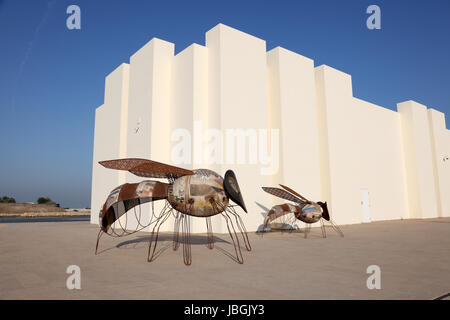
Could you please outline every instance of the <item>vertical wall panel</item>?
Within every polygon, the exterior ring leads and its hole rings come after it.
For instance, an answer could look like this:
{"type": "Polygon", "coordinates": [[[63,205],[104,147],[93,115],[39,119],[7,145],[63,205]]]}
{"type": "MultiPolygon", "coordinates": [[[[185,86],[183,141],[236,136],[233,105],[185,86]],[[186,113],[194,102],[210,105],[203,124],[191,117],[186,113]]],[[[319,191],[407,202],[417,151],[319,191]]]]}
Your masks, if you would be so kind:
{"type": "Polygon", "coordinates": [[[425,106],[413,101],[408,101],[397,104],[397,106],[401,121],[403,141],[405,156],[405,163],[407,175],[406,181],[408,193],[409,211],[410,218],[429,218],[438,216],[438,209],[436,201],[436,191],[434,179],[434,174],[431,141],[427,110],[425,106]]]}
{"type": "MultiPolygon", "coordinates": [[[[264,41],[235,29],[219,24],[206,34],[206,46],[209,50],[210,60],[210,92],[212,96],[211,112],[218,112],[220,128],[224,134],[224,150],[228,148],[231,140],[226,138],[226,130],[245,129],[258,134],[259,129],[267,129],[269,123],[268,110],[266,46],[264,41]]],[[[247,161],[243,164],[237,163],[237,158],[228,164],[224,156],[224,164],[219,172],[222,176],[228,168],[235,171],[249,214],[242,213],[243,221],[250,230],[256,230],[262,223],[261,209],[256,203],[264,203],[267,197],[260,187],[270,184],[270,176],[261,174],[262,165],[258,162],[253,165],[247,161]]],[[[249,159],[250,147],[245,158],[249,159]]],[[[224,224],[219,228],[225,233],[224,224]]]]}
{"type": "Polygon", "coordinates": [[[94,146],[93,159],[91,211],[91,223],[98,223],[99,212],[110,191],[119,185],[125,182],[125,175],[121,172],[104,168],[98,162],[103,160],[116,159],[125,156],[126,142],[126,121],[128,109],[128,102],[129,64],[123,64],[106,77],[105,85],[105,104],[96,109],[95,118],[94,146]]]}
{"type": "Polygon", "coordinates": [[[280,130],[280,173],[272,183],[276,185],[280,183],[288,185],[309,199],[317,201],[321,199],[320,186],[319,148],[318,137],[318,119],[314,75],[314,65],[312,60],[282,48],[278,47],[268,52],[268,69],[275,73],[276,77],[270,81],[271,110],[270,114],[273,121],[278,123],[271,126],[280,130]]]}

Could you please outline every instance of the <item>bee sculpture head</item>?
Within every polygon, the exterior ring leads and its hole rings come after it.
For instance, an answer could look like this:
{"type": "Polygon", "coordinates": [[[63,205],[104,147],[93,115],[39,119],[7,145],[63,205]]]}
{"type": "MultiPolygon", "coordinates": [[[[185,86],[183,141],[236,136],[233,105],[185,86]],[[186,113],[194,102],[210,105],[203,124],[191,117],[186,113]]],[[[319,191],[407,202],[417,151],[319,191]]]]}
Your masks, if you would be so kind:
{"type": "Polygon", "coordinates": [[[329,210],[328,212],[327,202],[319,202],[321,201],[317,202],[322,209],[323,213],[322,211],[322,216],[325,220],[330,221],[329,210]]]}
{"type": "Polygon", "coordinates": [[[237,180],[237,179],[233,171],[232,170],[228,170],[225,174],[224,180],[223,185],[224,183],[224,189],[227,196],[230,199],[237,204],[247,213],[247,211],[237,180]]]}

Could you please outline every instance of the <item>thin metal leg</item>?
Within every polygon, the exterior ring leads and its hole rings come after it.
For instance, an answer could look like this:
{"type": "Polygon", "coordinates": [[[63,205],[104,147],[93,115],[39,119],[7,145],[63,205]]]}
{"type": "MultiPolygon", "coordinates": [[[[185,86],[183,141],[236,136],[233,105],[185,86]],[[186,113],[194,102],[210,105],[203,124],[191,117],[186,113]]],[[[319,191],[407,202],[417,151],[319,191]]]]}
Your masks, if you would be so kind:
{"type": "Polygon", "coordinates": [[[183,257],[185,265],[189,266],[192,262],[191,248],[190,237],[190,217],[187,215],[183,214],[182,223],[182,230],[183,250],[183,257]]]}
{"type": "Polygon", "coordinates": [[[229,210],[227,207],[227,212],[230,212],[235,218],[236,223],[241,234],[247,251],[251,251],[252,249],[248,238],[248,234],[246,230],[245,226],[241,218],[232,207],[229,210]]]}
{"type": "Polygon", "coordinates": [[[321,225],[321,227],[323,238],[326,238],[326,231],[323,220],[324,219],[320,219],[321,225]]]}
{"type": "Polygon", "coordinates": [[[151,234],[149,242],[148,259],[147,261],[149,262],[153,261],[156,248],[158,239],[160,226],[166,221],[172,212],[172,210],[167,210],[167,204],[166,204],[156,222],[151,234]],[[154,241],[152,240],[155,239],[154,241]]]}
{"type": "Polygon", "coordinates": [[[244,225],[238,214],[234,210],[232,207],[225,207],[213,200],[210,200],[214,210],[218,213],[220,212],[225,219],[227,224],[227,228],[234,246],[236,255],[236,260],[239,264],[243,264],[243,258],[238,237],[232,220],[228,213],[235,215],[236,222],[240,230],[244,240],[247,250],[251,251],[251,248],[244,225]]]}
{"type": "Polygon", "coordinates": [[[96,246],[95,251],[95,255],[97,255],[97,253],[99,242],[101,236],[104,232],[100,229],[100,230],[97,236],[96,246]]]}
{"type": "Polygon", "coordinates": [[[206,217],[207,233],[207,235],[208,245],[207,245],[209,249],[213,249],[214,247],[214,238],[213,234],[212,227],[211,217],[206,217]]]}
{"type": "Polygon", "coordinates": [[[304,237],[306,240],[308,233],[309,233],[311,228],[311,224],[307,223],[309,224],[306,224],[305,228],[305,232],[304,237]]]}
{"type": "Polygon", "coordinates": [[[291,233],[297,229],[295,224],[297,219],[293,213],[292,218],[288,219],[287,224],[289,227],[289,233],[291,233]]]}
{"type": "Polygon", "coordinates": [[[179,247],[179,236],[180,220],[182,219],[181,214],[182,213],[176,212],[175,217],[174,227],[173,244],[173,250],[176,251],[179,247]]]}
{"type": "Polygon", "coordinates": [[[336,232],[342,237],[344,237],[344,235],[340,228],[339,229],[338,224],[337,226],[331,218],[330,221],[331,225],[336,232]]]}
{"type": "Polygon", "coordinates": [[[231,219],[228,215],[226,211],[222,211],[222,215],[226,220],[228,230],[234,246],[236,254],[237,261],[239,264],[243,264],[243,260],[242,253],[240,249],[239,239],[238,239],[233,223],[231,219]],[[230,224],[232,229],[231,231],[230,226],[230,224]]]}
{"type": "MultiPolygon", "coordinates": [[[[138,203],[133,207],[134,215],[136,219],[137,223],[135,230],[128,230],[127,226],[128,222],[128,212],[124,214],[111,225],[105,233],[113,237],[120,237],[124,236],[131,235],[142,230],[147,227],[156,222],[157,221],[152,219],[156,217],[154,211],[154,202],[152,202],[152,211],[151,209],[152,214],[148,223],[144,225],[141,220],[142,219],[141,204],[139,199],[137,199],[138,203]],[[136,206],[140,207],[139,208],[139,216],[136,211],[136,206]],[[122,220],[124,220],[124,225],[122,224],[122,220]]],[[[120,204],[116,204],[116,208],[112,208],[115,210],[120,210],[119,205],[120,204]]]]}

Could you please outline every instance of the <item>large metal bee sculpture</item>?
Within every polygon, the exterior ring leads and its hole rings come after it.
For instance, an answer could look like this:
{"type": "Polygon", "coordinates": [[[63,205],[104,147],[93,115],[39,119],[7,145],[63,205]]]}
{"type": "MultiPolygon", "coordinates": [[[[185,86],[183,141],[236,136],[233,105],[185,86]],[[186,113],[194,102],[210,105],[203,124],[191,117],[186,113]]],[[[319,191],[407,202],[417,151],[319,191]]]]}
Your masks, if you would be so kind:
{"type": "Polygon", "coordinates": [[[292,225],[298,219],[306,224],[304,235],[306,239],[311,228],[311,224],[321,221],[322,236],[326,239],[326,232],[323,220],[329,221],[334,230],[341,236],[345,236],[340,229],[333,221],[330,217],[326,202],[312,202],[290,188],[280,184],[283,189],[270,187],[262,187],[263,190],[268,193],[276,196],[280,198],[294,202],[294,205],[289,203],[274,206],[268,213],[264,221],[264,229],[265,231],[269,223],[280,217],[293,213],[293,218],[290,222],[292,225]]]}
{"type": "Polygon", "coordinates": [[[192,262],[190,236],[190,217],[200,217],[206,219],[208,249],[214,249],[214,239],[212,229],[211,217],[220,214],[225,218],[228,230],[235,249],[236,261],[242,265],[243,260],[238,236],[233,222],[233,218],[242,237],[247,250],[251,252],[251,248],[243,221],[235,209],[236,205],[231,204],[230,199],[247,212],[235,174],[232,170],[228,170],[223,178],[213,171],[206,169],[188,170],[150,160],[133,158],[121,159],[98,162],[103,166],[112,169],[129,171],[135,175],[142,177],[167,179],[169,183],[151,180],[143,181],[139,183],[126,183],[112,190],[102,208],[99,215],[100,230],[98,234],[95,252],[97,254],[99,240],[103,232],[112,236],[119,236],[128,235],[150,226],[151,230],[147,260],[151,263],[157,256],[156,249],[160,227],[170,216],[174,216],[173,250],[177,250],[180,242],[179,231],[181,224],[184,263],[189,266],[192,262]],[[152,202],[151,216],[148,223],[143,223],[144,219],[140,211],[140,205],[147,202],[152,202]],[[133,208],[137,225],[133,231],[127,227],[127,212],[133,208]],[[159,214],[155,214],[153,203],[158,200],[166,201],[159,214]],[[139,215],[136,211],[137,206],[139,210],[139,215]]]}

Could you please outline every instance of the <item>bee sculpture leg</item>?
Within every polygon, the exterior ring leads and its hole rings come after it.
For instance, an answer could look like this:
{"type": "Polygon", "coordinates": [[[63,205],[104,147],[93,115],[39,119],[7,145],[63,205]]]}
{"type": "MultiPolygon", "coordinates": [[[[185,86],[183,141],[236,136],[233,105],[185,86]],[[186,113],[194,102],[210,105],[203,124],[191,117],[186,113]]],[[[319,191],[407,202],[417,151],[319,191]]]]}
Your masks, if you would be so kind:
{"type": "Polygon", "coordinates": [[[206,217],[207,233],[207,235],[208,245],[207,245],[209,249],[213,249],[214,247],[214,238],[213,234],[212,227],[211,217],[206,217]]]}
{"type": "Polygon", "coordinates": [[[306,240],[308,233],[309,233],[311,228],[311,224],[307,223],[305,227],[304,239],[305,238],[306,240]]]}
{"type": "Polygon", "coordinates": [[[298,227],[296,224],[297,219],[295,215],[294,215],[288,220],[287,224],[289,227],[288,231],[290,232],[288,233],[291,233],[299,228],[298,227]]]}
{"type": "Polygon", "coordinates": [[[323,238],[326,238],[326,231],[325,226],[323,220],[324,219],[320,219],[321,225],[322,234],[323,238]]]}
{"type": "Polygon", "coordinates": [[[101,236],[104,232],[102,230],[101,228],[97,236],[96,246],[95,251],[95,255],[97,255],[98,248],[99,242],[101,236]]]}
{"type": "Polygon", "coordinates": [[[331,218],[330,221],[331,225],[336,232],[342,237],[344,237],[344,235],[342,231],[341,230],[338,225],[337,226],[331,218]]]}
{"type": "Polygon", "coordinates": [[[249,241],[247,232],[244,224],[241,218],[237,213],[233,207],[230,207],[230,209],[227,208],[227,211],[232,214],[235,218],[236,223],[241,234],[245,245],[247,250],[247,251],[251,251],[251,249],[252,249],[249,241]]]}
{"type": "Polygon", "coordinates": [[[155,249],[156,249],[159,233],[160,226],[166,221],[172,212],[172,209],[168,209],[169,205],[167,201],[166,203],[160,214],[155,222],[150,238],[149,243],[148,258],[148,262],[150,262],[154,260],[155,249]]]}
{"type": "Polygon", "coordinates": [[[176,212],[175,215],[174,229],[173,242],[173,250],[175,251],[178,249],[179,245],[179,234],[180,222],[182,218],[181,216],[182,214],[178,212],[176,212]]]}
{"type": "Polygon", "coordinates": [[[189,266],[192,262],[191,248],[190,237],[190,216],[185,214],[181,214],[182,218],[181,220],[182,230],[183,253],[183,257],[185,265],[189,266]]]}
{"type": "Polygon", "coordinates": [[[235,249],[237,262],[240,264],[243,264],[243,258],[238,237],[237,236],[233,223],[232,219],[231,219],[226,211],[222,211],[224,212],[220,212],[225,219],[227,224],[227,228],[229,232],[232,241],[235,249]],[[230,227],[231,224],[231,229],[230,227]]]}
{"type": "Polygon", "coordinates": [[[224,207],[212,199],[210,201],[212,205],[215,212],[220,213],[225,219],[227,224],[227,228],[234,246],[236,254],[236,260],[239,264],[243,264],[243,258],[238,237],[232,220],[228,213],[232,211],[228,207],[224,207]]]}

